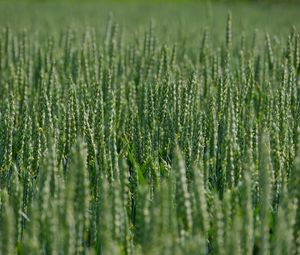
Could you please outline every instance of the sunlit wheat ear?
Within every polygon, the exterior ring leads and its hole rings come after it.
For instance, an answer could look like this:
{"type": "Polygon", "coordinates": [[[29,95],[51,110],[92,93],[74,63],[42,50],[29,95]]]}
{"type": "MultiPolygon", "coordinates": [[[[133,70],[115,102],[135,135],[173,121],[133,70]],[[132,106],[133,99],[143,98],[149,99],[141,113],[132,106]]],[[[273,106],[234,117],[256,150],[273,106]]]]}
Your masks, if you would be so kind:
{"type": "Polygon", "coordinates": [[[183,227],[185,231],[190,231],[192,228],[192,213],[191,208],[190,193],[189,193],[187,180],[185,164],[184,160],[183,160],[181,152],[177,148],[176,153],[176,159],[174,168],[176,169],[177,180],[178,208],[178,217],[181,218],[181,224],[183,224],[183,227]]]}

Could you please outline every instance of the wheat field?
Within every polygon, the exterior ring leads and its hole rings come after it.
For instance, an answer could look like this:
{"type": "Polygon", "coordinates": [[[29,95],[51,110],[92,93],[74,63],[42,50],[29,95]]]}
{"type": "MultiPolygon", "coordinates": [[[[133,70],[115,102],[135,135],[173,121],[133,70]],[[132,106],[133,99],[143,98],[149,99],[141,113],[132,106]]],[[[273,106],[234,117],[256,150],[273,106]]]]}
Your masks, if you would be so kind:
{"type": "Polygon", "coordinates": [[[188,3],[143,4],[131,3],[82,4],[59,3],[0,3],[0,180],[0,255],[21,254],[80,254],[121,255],[146,254],[162,255],[217,254],[224,255],[277,254],[300,255],[300,33],[300,6],[296,4],[208,4],[188,3]]]}

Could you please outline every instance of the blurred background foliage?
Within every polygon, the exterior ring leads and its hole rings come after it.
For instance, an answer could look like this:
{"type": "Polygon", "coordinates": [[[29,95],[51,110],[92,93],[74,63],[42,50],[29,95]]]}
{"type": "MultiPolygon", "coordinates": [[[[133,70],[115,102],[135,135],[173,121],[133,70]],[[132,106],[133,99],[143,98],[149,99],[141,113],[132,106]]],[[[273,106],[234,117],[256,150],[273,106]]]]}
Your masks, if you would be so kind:
{"type": "Polygon", "coordinates": [[[26,29],[48,34],[54,31],[65,30],[67,26],[76,27],[76,30],[84,29],[88,26],[94,27],[99,31],[103,32],[109,13],[113,13],[121,28],[125,31],[130,32],[131,36],[140,33],[146,24],[148,24],[152,18],[156,24],[156,32],[164,36],[178,36],[185,35],[187,42],[192,38],[194,42],[201,37],[204,28],[210,29],[210,37],[223,37],[223,33],[219,33],[220,29],[223,30],[228,11],[232,12],[234,28],[234,35],[242,33],[243,31],[252,32],[257,29],[263,33],[267,32],[277,35],[280,28],[280,35],[284,36],[288,34],[293,26],[299,29],[300,21],[300,7],[299,0],[223,0],[153,0],[149,1],[141,0],[65,0],[60,1],[56,0],[25,0],[21,1],[11,0],[8,1],[0,0],[0,26],[4,26],[8,25],[18,30],[26,29]]]}
{"type": "Polygon", "coordinates": [[[163,3],[197,3],[248,3],[256,3],[254,4],[266,3],[273,4],[271,3],[283,4],[292,3],[296,3],[300,4],[300,0],[149,0],[96,0],[25,0],[21,1],[15,0],[0,0],[0,2],[15,2],[40,3],[44,3],[46,2],[51,3],[55,2],[59,3],[66,2],[73,3],[126,3],[163,3]]]}

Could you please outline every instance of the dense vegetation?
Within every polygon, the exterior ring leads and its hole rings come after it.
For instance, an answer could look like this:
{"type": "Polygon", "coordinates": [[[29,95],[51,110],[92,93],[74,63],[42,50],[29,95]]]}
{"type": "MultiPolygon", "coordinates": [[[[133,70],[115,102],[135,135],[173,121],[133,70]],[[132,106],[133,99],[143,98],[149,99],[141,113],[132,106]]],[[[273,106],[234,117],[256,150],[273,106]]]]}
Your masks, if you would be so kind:
{"type": "MultiPolygon", "coordinates": [[[[202,33],[194,36],[195,27],[188,22],[177,30],[178,35],[170,27],[160,30],[157,21],[150,21],[137,32],[124,29],[112,15],[107,19],[105,32],[91,26],[83,30],[56,24],[54,28],[47,23],[39,23],[37,31],[17,29],[15,25],[20,21],[15,16],[11,26],[3,26],[0,40],[0,254],[226,254],[300,254],[300,36],[296,27],[274,26],[275,33],[256,31],[251,26],[247,31],[233,33],[232,15],[228,12],[227,19],[221,20],[224,28],[216,30],[199,25],[202,33]]],[[[250,14],[244,18],[250,25],[256,18],[250,14]]]]}

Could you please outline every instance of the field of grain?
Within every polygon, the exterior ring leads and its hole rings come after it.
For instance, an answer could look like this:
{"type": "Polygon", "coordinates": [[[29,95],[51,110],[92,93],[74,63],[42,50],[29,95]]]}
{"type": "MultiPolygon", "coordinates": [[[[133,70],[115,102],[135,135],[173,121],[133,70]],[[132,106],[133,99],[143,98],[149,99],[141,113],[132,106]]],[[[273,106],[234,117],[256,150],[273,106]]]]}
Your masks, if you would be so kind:
{"type": "Polygon", "coordinates": [[[100,3],[67,3],[0,3],[0,255],[28,254],[166,255],[213,254],[220,255],[251,254],[272,255],[300,255],[300,4],[271,4],[178,3],[152,4],[130,2],[98,4],[100,3]]]}

